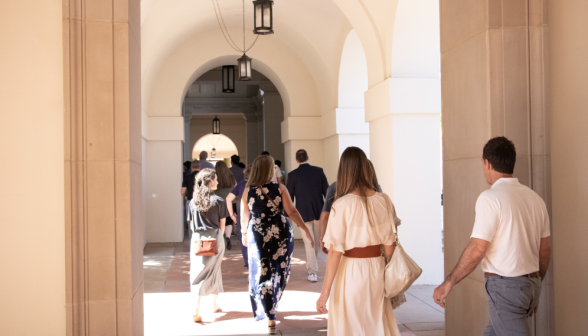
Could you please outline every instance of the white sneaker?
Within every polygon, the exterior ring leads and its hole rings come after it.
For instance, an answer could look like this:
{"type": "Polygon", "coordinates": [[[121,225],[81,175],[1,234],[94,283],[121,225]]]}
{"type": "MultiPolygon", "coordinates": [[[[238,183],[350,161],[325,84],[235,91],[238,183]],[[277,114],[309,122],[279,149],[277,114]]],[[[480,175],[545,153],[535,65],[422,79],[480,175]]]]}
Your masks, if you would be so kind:
{"type": "Polygon", "coordinates": [[[317,282],[318,280],[317,275],[315,274],[309,274],[307,278],[310,282],[317,282]]]}

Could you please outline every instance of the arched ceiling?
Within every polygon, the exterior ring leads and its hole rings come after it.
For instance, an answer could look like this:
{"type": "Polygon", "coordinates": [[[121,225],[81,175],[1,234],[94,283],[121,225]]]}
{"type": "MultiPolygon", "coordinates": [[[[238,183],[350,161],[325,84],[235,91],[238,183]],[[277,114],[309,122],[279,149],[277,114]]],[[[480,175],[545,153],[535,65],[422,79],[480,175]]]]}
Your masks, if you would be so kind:
{"type": "MultiPolygon", "coordinates": [[[[260,36],[267,43],[277,39],[297,54],[312,75],[321,96],[328,101],[323,107],[329,106],[332,108],[336,106],[339,63],[344,41],[352,27],[337,5],[331,0],[282,0],[274,2],[274,35],[260,36]]],[[[160,70],[162,64],[176,48],[186,41],[208,31],[220,29],[211,0],[141,0],[142,79],[154,78],[153,74],[160,70]]],[[[239,0],[219,0],[224,21],[233,39],[238,45],[242,45],[242,10],[243,2],[239,0]]],[[[245,0],[246,36],[248,46],[255,37],[252,31],[253,22],[252,1],[245,0]]],[[[236,53],[225,41],[226,54],[236,53]]],[[[144,87],[151,88],[151,83],[144,83],[144,87]]]]}

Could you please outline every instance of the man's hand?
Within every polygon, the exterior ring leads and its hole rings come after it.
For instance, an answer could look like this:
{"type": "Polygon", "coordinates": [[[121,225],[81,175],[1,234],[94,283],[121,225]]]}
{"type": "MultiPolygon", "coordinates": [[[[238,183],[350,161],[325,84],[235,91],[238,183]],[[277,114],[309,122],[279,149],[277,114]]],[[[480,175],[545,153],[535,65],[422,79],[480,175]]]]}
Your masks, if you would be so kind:
{"type": "Polygon", "coordinates": [[[445,300],[451,291],[453,287],[454,286],[450,284],[446,281],[439,286],[434,290],[434,294],[433,297],[434,299],[436,304],[437,304],[443,308],[445,308],[445,300]]]}
{"type": "Polygon", "coordinates": [[[529,313],[529,317],[531,317],[535,314],[537,313],[538,309],[538,305],[534,308],[536,309],[534,309],[529,313]]]}
{"type": "Polygon", "coordinates": [[[328,251],[329,251],[326,247],[324,242],[321,241],[321,249],[323,253],[328,255],[328,251]]]}

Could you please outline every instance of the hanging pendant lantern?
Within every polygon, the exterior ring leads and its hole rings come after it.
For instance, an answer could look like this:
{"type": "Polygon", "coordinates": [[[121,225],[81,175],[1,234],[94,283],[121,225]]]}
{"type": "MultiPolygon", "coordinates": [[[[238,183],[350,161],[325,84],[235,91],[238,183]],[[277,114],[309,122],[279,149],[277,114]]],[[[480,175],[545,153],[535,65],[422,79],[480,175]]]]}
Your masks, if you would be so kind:
{"type": "Polygon", "coordinates": [[[214,148],[212,148],[211,154],[211,158],[215,158],[216,154],[216,149],[214,148]]]}
{"type": "Polygon", "coordinates": [[[253,0],[254,8],[254,34],[263,35],[273,34],[273,12],[272,8],[273,4],[273,0],[253,0]]]}
{"type": "Polygon", "coordinates": [[[216,134],[220,134],[220,120],[216,117],[215,117],[212,122],[212,133],[216,135],[216,134]]]}
{"type": "Polygon", "coordinates": [[[228,66],[222,66],[222,92],[225,93],[234,93],[235,91],[235,68],[232,64],[228,66]]]}
{"type": "Polygon", "coordinates": [[[247,81],[252,80],[252,59],[250,58],[245,54],[243,54],[243,56],[238,59],[237,58],[238,64],[238,76],[239,81],[247,81]]]}

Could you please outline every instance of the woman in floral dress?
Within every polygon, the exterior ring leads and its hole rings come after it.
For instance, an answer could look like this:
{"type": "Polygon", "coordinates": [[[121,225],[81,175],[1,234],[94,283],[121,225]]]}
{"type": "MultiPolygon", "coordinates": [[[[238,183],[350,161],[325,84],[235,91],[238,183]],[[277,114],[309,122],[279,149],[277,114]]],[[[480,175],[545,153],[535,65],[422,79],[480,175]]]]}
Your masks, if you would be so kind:
{"type": "Polygon", "coordinates": [[[257,320],[268,319],[268,331],[271,335],[276,333],[275,323],[278,304],[287,284],[290,274],[290,265],[294,244],[294,239],[291,225],[283,213],[284,208],[292,220],[298,225],[314,246],[313,240],[307,227],[292,202],[285,185],[272,182],[274,161],[270,156],[263,155],[256,158],[253,162],[246,189],[241,199],[242,243],[248,247],[248,255],[250,296],[254,318],[257,320]]]}

